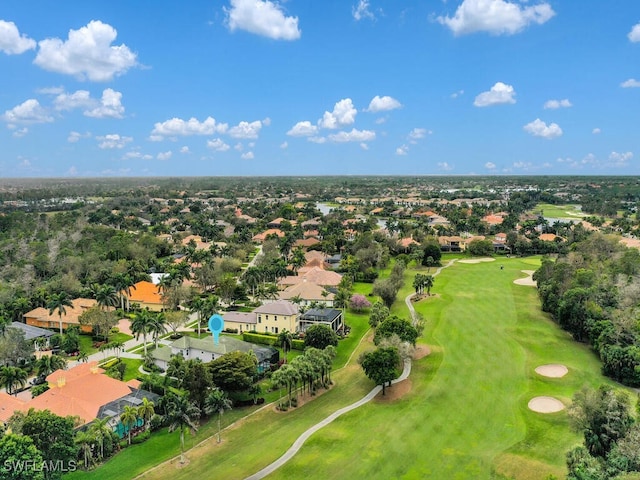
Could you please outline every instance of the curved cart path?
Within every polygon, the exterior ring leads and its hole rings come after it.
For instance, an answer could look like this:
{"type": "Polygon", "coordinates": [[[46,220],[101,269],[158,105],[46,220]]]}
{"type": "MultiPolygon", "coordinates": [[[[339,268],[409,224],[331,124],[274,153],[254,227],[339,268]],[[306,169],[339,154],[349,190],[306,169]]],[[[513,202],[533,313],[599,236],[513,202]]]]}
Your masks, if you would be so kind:
{"type": "MultiPolygon", "coordinates": [[[[306,441],[313,434],[333,421],[340,416],[361,406],[369,402],[382,390],[382,386],[378,385],[371,390],[367,395],[358,401],[336,411],[320,422],[314,425],[301,434],[287,451],[278,459],[266,467],[254,474],[244,480],[260,480],[272,473],[287,462],[294,457],[306,441]]],[[[407,379],[411,371],[411,360],[407,358],[404,362],[404,368],[402,374],[390,383],[394,384],[407,379]]],[[[415,323],[416,320],[415,310],[411,302],[411,297],[415,294],[410,294],[405,298],[405,302],[410,312],[412,318],[415,323]]],[[[433,276],[438,275],[442,269],[451,266],[456,260],[451,260],[447,265],[440,267],[434,272],[433,276]]]]}

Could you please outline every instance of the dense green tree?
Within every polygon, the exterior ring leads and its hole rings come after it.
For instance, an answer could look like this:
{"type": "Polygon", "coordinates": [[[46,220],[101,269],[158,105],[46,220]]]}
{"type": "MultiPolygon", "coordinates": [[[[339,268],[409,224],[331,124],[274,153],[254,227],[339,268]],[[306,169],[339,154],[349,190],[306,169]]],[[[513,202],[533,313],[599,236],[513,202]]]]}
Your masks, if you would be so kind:
{"type": "Polygon", "coordinates": [[[211,377],[214,384],[226,392],[239,392],[248,390],[252,384],[257,373],[257,362],[255,356],[244,352],[236,351],[225,354],[213,360],[210,364],[211,377]]]}
{"type": "Polygon", "coordinates": [[[414,346],[418,337],[418,331],[408,320],[395,316],[389,316],[377,326],[374,338],[374,343],[377,345],[383,338],[392,336],[396,334],[401,341],[409,343],[414,346]]]}
{"type": "Polygon", "coordinates": [[[321,350],[330,345],[337,346],[338,342],[338,336],[331,328],[326,325],[320,324],[316,324],[308,327],[304,333],[304,339],[305,347],[313,347],[321,350]]]}
{"type": "Polygon", "coordinates": [[[379,348],[374,351],[363,354],[360,360],[363,369],[368,378],[377,384],[382,386],[382,394],[385,395],[385,387],[387,383],[390,385],[391,381],[399,376],[400,372],[399,367],[400,361],[400,357],[396,348],[392,347],[379,348]]]}
{"type": "Polygon", "coordinates": [[[210,368],[198,359],[194,359],[185,361],[181,385],[188,393],[189,400],[197,406],[202,411],[204,407],[208,391],[213,385],[210,368]]]}
{"type": "Polygon", "coordinates": [[[25,365],[33,355],[34,349],[33,344],[25,339],[24,331],[10,327],[5,329],[4,335],[0,335],[0,365],[12,366],[25,365]]]}
{"type": "Polygon", "coordinates": [[[439,265],[442,254],[439,243],[436,238],[430,237],[424,241],[422,245],[423,249],[422,265],[430,267],[434,265],[439,265]]]}
{"type": "Polygon", "coordinates": [[[383,302],[377,301],[372,306],[369,318],[369,325],[373,328],[375,328],[390,315],[389,309],[383,302]]]}
{"type": "Polygon", "coordinates": [[[72,467],[77,456],[77,448],[74,442],[74,423],[71,417],[62,418],[47,410],[41,411],[30,410],[25,417],[22,426],[21,432],[32,439],[36,447],[42,454],[43,461],[50,462],[61,466],[61,470],[54,470],[44,471],[45,479],[50,480],[62,478],[62,470],[69,471],[72,467]]]}
{"type": "Polygon", "coordinates": [[[44,480],[44,472],[38,468],[42,465],[43,459],[41,454],[30,437],[24,435],[20,435],[8,433],[0,436],[0,478],[7,480],[44,480]]]}
{"type": "Polygon", "coordinates": [[[110,331],[118,323],[118,319],[113,311],[106,310],[98,306],[94,306],[85,310],[79,317],[79,321],[80,325],[91,325],[94,336],[108,340],[110,331]]]}

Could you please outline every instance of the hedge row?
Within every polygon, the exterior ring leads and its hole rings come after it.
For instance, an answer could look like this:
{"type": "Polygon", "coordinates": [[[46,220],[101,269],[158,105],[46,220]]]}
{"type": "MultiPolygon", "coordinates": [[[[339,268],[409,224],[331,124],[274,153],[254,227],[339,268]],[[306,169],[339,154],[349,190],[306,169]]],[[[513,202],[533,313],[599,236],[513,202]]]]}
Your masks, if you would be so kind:
{"type": "MultiPolygon", "coordinates": [[[[247,342],[265,345],[274,346],[278,346],[278,338],[272,334],[263,334],[257,333],[243,332],[243,340],[247,342]]],[[[292,339],[292,349],[303,351],[305,348],[304,340],[296,339],[292,339]]]]}

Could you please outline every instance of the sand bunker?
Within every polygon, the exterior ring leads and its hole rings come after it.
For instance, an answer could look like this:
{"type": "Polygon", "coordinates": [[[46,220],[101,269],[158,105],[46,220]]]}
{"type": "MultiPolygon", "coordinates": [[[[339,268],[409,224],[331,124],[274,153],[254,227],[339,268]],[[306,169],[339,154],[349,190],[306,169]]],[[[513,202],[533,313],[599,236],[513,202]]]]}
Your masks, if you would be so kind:
{"type": "Polygon", "coordinates": [[[471,264],[475,264],[483,262],[491,262],[496,260],[493,258],[486,257],[486,258],[469,259],[459,260],[457,261],[460,263],[471,264]]]}
{"type": "Polygon", "coordinates": [[[541,396],[539,397],[535,397],[530,400],[528,404],[529,409],[535,412],[542,413],[553,413],[561,411],[565,409],[564,404],[556,398],[545,396],[541,396]]]}
{"type": "Polygon", "coordinates": [[[513,284],[528,286],[537,286],[537,283],[533,280],[532,276],[535,271],[533,270],[522,270],[522,273],[524,273],[528,276],[526,277],[514,280],[513,284]]]}
{"type": "Polygon", "coordinates": [[[535,372],[543,376],[553,378],[560,378],[564,376],[568,373],[568,369],[566,366],[559,364],[548,364],[546,365],[542,365],[536,368],[535,372]]]}

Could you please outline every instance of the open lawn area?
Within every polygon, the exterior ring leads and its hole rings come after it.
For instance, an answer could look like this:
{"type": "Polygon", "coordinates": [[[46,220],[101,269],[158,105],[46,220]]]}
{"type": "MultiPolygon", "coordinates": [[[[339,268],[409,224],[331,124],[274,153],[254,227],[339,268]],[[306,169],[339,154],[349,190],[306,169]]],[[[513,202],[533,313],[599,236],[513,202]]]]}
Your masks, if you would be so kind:
{"type": "MultiPolygon", "coordinates": [[[[540,395],[556,397],[567,406],[573,394],[584,385],[595,386],[610,382],[601,375],[599,359],[585,346],[575,343],[540,311],[535,287],[516,285],[513,280],[524,277],[522,270],[534,270],[540,259],[501,258],[499,262],[465,264],[455,263],[436,277],[431,296],[413,304],[425,320],[425,332],[419,342],[431,346],[432,354],[413,362],[409,391],[389,402],[401,385],[390,387],[387,399],[379,398],[341,417],[312,436],[293,459],[267,478],[274,479],[360,479],[543,479],[552,474],[561,479],[565,474],[565,452],[580,442],[580,436],[569,429],[566,411],[545,415],[528,410],[529,399],[540,395]],[[535,373],[536,366],[553,363],[567,365],[569,374],[562,378],[546,378],[535,373]]],[[[187,452],[188,464],[180,465],[175,460],[140,476],[145,479],[190,479],[209,471],[216,478],[243,479],[279,458],[301,433],[336,410],[360,399],[375,386],[364,375],[356,361],[360,352],[372,348],[366,315],[347,315],[347,321],[352,327],[353,340],[343,340],[337,354],[346,361],[352,349],[357,349],[346,367],[333,372],[334,387],[301,407],[282,413],[267,406],[224,432],[221,445],[212,438],[187,452]],[[359,344],[360,332],[366,336],[359,344]]],[[[94,472],[87,474],[76,473],[68,478],[122,479],[135,477],[160,460],[178,454],[177,435],[162,434],[163,442],[157,443],[156,434],[145,444],[128,449],[94,472]]],[[[409,318],[403,299],[412,291],[410,285],[417,270],[407,269],[405,283],[391,312],[409,318]]],[[[188,442],[190,446],[212,432],[208,424],[188,442]]],[[[225,423],[240,412],[233,411],[225,413],[225,423]]]]}
{"type": "Polygon", "coordinates": [[[539,204],[533,209],[533,213],[539,214],[541,212],[545,217],[556,218],[571,219],[578,220],[586,216],[581,210],[580,205],[570,204],[561,205],[543,204],[539,204]]]}

